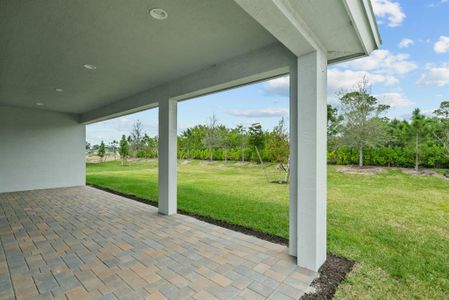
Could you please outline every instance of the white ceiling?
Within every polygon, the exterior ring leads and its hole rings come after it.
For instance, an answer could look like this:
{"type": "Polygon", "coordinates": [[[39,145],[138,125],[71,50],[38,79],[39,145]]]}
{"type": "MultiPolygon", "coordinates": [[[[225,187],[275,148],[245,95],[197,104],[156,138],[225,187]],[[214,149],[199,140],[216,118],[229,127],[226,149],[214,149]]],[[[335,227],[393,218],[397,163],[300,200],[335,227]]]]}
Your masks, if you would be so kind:
{"type": "Polygon", "coordinates": [[[72,0],[68,1],[54,0],[31,1],[1,0],[0,8],[0,104],[28,107],[36,107],[36,102],[44,103],[43,109],[74,113],[83,113],[201,69],[276,42],[271,35],[231,0],[191,0],[187,1],[169,0],[158,1],[144,0],[123,1],[119,0],[72,0]],[[165,9],[169,16],[166,20],[158,21],[149,16],[148,10],[156,7],[165,9]],[[83,64],[91,64],[97,67],[95,71],[84,69],[83,64]],[[57,88],[64,90],[56,93],[57,88]]]}

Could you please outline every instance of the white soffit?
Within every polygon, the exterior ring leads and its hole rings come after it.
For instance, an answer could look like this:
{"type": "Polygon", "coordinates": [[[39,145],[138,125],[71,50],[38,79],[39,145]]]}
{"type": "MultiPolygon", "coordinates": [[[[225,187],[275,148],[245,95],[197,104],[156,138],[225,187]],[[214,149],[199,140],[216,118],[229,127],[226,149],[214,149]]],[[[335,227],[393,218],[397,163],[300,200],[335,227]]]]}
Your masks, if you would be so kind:
{"type": "Polygon", "coordinates": [[[304,55],[316,49],[320,49],[327,52],[328,62],[332,63],[367,55],[379,47],[381,42],[370,1],[366,0],[262,0],[258,1],[246,0],[234,0],[248,13],[291,51],[298,56],[304,55]]]}

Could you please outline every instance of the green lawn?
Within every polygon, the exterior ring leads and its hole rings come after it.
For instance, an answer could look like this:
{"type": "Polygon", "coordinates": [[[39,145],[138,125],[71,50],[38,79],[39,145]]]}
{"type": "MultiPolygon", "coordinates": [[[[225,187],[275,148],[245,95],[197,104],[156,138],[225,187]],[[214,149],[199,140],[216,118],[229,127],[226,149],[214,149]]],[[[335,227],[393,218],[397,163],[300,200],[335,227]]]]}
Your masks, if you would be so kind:
{"type": "MultiPolygon", "coordinates": [[[[357,261],[356,267],[344,284],[339,287],[336,297],[342,299],[352,298],[379,299],[399,298],[449,299],[449,182],[435,177],[422,177],[403,174],[398,170],[391,170],[375,175],[341,174],[331,165],[328,170],[328,250],[332,253],[357,261]]],[[[288,185],[268,184],[261,167],[253,165],[241,166],[237,164],[217,162],[211,164],[196,161],[178,164],[178,207],[187,211],[255,229],[264,232],[288,238],[288,185]]],[[[157,200],[157,162],[147,161],[121,166],[118,161],[87,165],[87,182],[143,198],[157,200]]]]}

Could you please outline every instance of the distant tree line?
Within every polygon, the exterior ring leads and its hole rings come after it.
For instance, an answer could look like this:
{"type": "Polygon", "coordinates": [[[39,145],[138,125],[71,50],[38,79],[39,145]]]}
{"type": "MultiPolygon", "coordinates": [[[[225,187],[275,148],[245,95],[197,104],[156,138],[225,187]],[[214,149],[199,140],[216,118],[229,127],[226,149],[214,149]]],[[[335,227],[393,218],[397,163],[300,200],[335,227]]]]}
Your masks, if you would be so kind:
{"type": "MultiPolygon", "coordinates": [[[[368,83],[363,80],[351,90],[339,94],[340,106],[336,108],[329,104],[327,109],[328,163],[345,165],[349,164],[406,167],[413,167],[417,170],[420,166],[429,167],[449,168],[449,101],[443,101],[431,116],[426,116],[418,109],[414,110],[409,120],[388,119],[385,115],[390,106],[380,104],[377,98],[371,95],[368,83]]],[[[288,172],[289,150],[289,138],[284,118],[271,130],[264,130],[259,122],[246,127],[240,124],[231,129],[220,123],[213,114],[207,124],[192,126],[178,135],[178,158],[185,159],[236,161],[246,162],[251,161],[259,163],[270,162],[278,164],[278,168],[288,172]]],[[[137,121],[128,136],[124,135],[119,141],[114,141],[108,145],[103,144],[92,146],[86,143],[86,149],[103,158],[107,152],[121,158],[124,165],[129,157],[142,158],[158,158],[158,137],[149,137],[144,131],[141,122],[137,121]]]]}
{"type": "Polygon", "coordinates": [[[428,167],[449,168],[449,101],[443,101],[438,109],[433,112],[432,116],[425,116],[418,108],[413,111],[410,120],[389,119],[384,116],[390,106],[380,104],[376,98],[370,94],[369,87],[367,81],[362,81],[351,91],[344,93],[339,97],[341,105],[338,109],[328,104],[328,122],[327,126],[328,142],[328,163],[345,165],[349,164],[406,167],[414,167],[417,171],[420,166],[428,167]]]}

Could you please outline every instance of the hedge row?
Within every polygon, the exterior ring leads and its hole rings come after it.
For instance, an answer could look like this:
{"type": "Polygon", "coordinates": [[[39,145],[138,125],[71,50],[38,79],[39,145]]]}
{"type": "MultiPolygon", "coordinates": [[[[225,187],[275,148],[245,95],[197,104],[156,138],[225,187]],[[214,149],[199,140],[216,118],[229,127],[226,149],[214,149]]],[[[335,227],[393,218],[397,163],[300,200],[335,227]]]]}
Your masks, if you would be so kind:
{"type": "MultiPolygon", "coordinates": [[[[387,147],[368,148],[364,149],[364,164],[375,166],[410,167],[414,167],[415,163],[415,149],[412,147],[401,147],[391,146],[387,147]]],[[[419,151],[420,166],[432,168],[449,168],[449,156],[444,147],[433,145],[421,145],[419,151]]],[[[347,165],[358,164],[359,154],[357,149],[343,148],[328,150],[327,159],[329,164],[347,165]]],[[[184,159],[188,158],[202,160],[207,160],[211,157],[208,149],[194,149],[189,152],[184,149],[178,149],[178,157],[184,159]]],[[[240,149],[231,149],[227,151],[227,159],[231,161],[241,161],[242,154],[240,149]]],[[[258,157],[255,151],[248,148],[244,152],[245,161],[259,161],[258,157]]],[[[225,160],[224,149],[213,149],[213,160],[225,160]]],[[[155,158],[158,153],[146,153],[142,151],[136,154],[139,157],[155,158]]],[[[269,162],[269,156],[266,150],[262,149],[260,153],[264,162],[269,162]]]]}
{"type": "MultiPolygon", "coordinates": [[[[364,165],[383,166],[408,167],[414,167],[415,163],[415,149],[411,147],[398,147],[393,146],[387,147],[368,148],[364,150],[364,165]]],[[[419,160],[420,166],[434,168],[449,168],[449,157],[444,147],[433,145],[421,145],[419,151],[419,160]]],[[[354,164],[358,164],[359,154],[357,149],[341,148],[334,150],[329,150],[327,158],[329,164],[347,165],[354,164]]]]}

